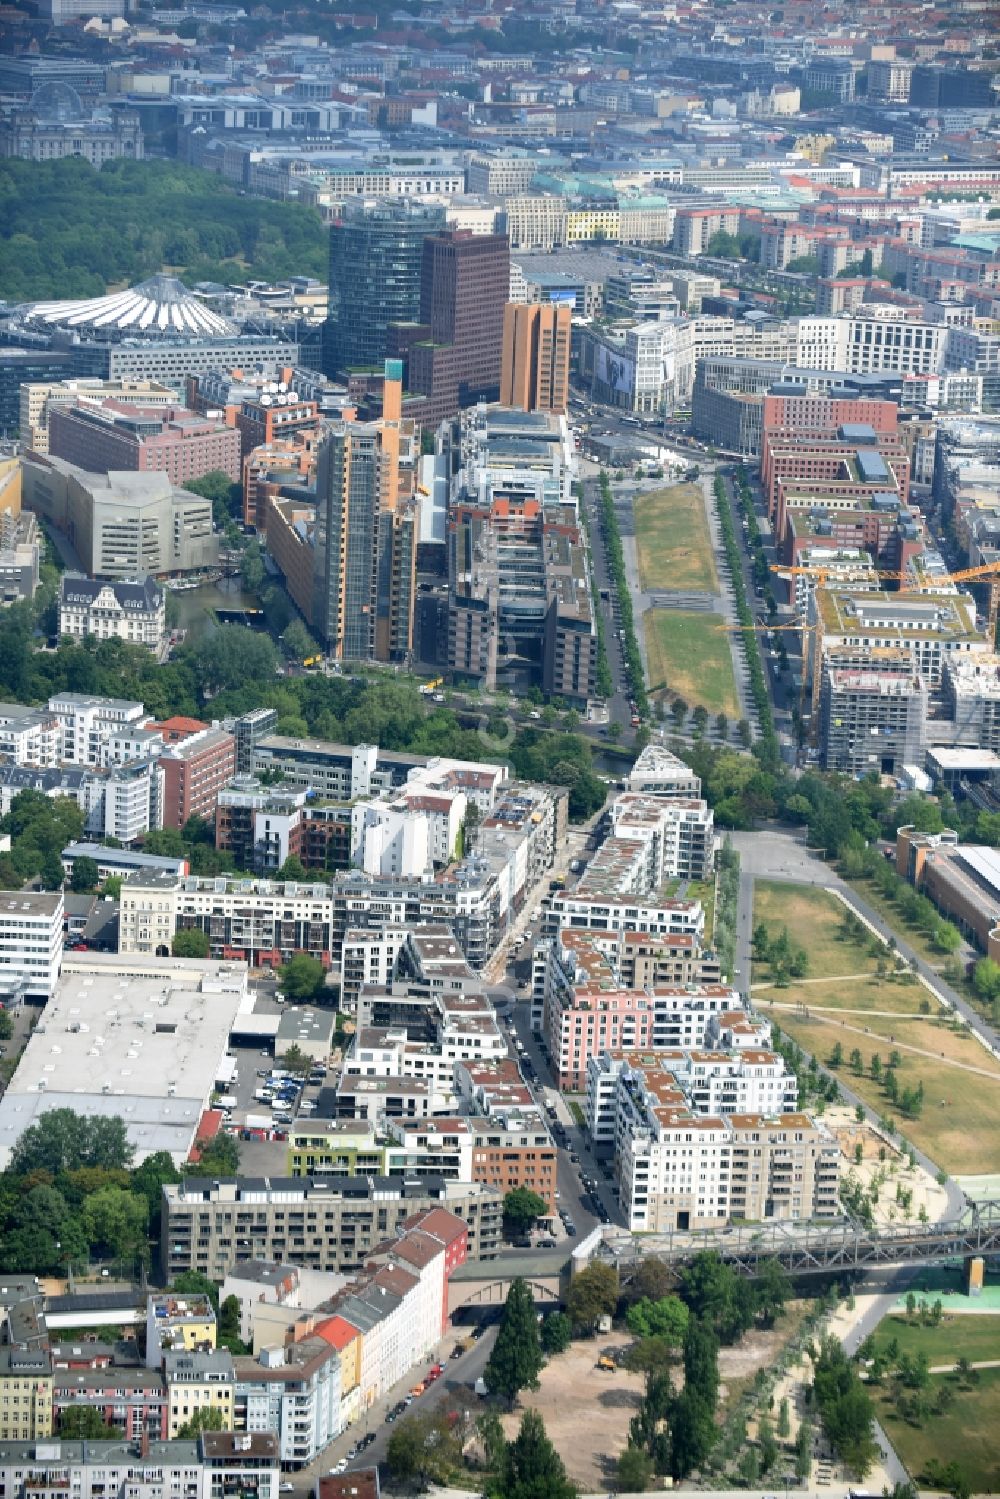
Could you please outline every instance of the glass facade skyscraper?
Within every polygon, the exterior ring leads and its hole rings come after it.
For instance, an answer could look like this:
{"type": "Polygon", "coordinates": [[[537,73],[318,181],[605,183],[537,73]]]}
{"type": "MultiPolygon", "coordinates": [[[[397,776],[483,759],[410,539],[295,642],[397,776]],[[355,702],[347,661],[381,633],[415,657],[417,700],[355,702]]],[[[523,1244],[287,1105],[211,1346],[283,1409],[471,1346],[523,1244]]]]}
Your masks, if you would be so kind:
{"type": "Polygon", "coordinates": [[[327,374],[333,375],[341,371],[362,370],[380,371],[387,352],[387,329],[391,323],[416,323],[419,319],[424,238],[445,226],[444,208],[403,202],[398,204],[361,205],[349,207],[330,227],[329,306],[326,349],[327,374]]]}

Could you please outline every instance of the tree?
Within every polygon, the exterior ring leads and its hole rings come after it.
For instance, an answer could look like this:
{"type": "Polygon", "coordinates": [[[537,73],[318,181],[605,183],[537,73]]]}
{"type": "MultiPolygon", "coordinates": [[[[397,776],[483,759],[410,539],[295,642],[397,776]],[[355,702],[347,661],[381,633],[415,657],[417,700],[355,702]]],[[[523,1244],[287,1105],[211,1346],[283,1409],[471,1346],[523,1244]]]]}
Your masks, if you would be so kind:
{"type": "Polygon", "coordinates": [[[571,1280],[566,1297],[566,1311],[575,1326],[592,1332],[600,1318],[614,1313],[618,1298],[618,1276],[610,1266],[594,1261],[571,1280]]]}
{"type": "Polygon", "coordinates": [[[568,1478],[562,1461],[548,1437],[541,1417],[537,1411],[529,1409],[524,1412],[517,1435],[507,1446],[499,1482],[487,1490],[490,1499],[576,1499],[578,1489],[568,1478]]]}
{"type": "Polygon", "coordinates": [[[106,1252],[117,1258],[125,1259],[147,1249],[146,1239],[149,1211],[147,1199],[141,1193],[133,1193],[115,1186],[108,1186],[89,1195],[84,1204],[82,1217],[84,1230],[92,1247],[106,1252]]]}
{"type": "Polygon", "coordinates": [[[296,953],[289,961],[282,966],[278,974],[278,985],[285,998],[294,1002],[307,1002],[319,998],[325,986],[326,972],[321,961],[305,953],[296,953]]]}
{"type": "Polygon", "coordinates": [[[170,1283],[170,1291],[189,1296],[202,1296],[207,1297],[214,1309],[219,1310],[219,1295],[218,1288],[214,1282],[200,1271],[189,1270],[179,1273],[170,1283]]]}
{"type": "Polygon", "coordinates": [[[82,1405],[65,1408],[60,1416],[58,1426],[58,1437],[67,1440],[108,1440],[111,1434],[98,1409],[92,1406],[82,1405]]]}
{"type": "Polygon", "coordinates": [[[955,925],[949,922],[942,922],[934,930],[933,939],[935,944],[941,952],[950,954],[956,952],[961,945],[962,940],[960,931],[955,925]]]}
{"type": "Polygon", "coordinates": [[[183,1423],[178,1430],[177,1435],[178,1440],[190,1440],[195,1438],[203,1432],[213,1432],[222,1431],[224,1427],[223,1413],[219,1407],[212,1405],[208,1405],[195,1410],[189,1420],[183,1423]]]}
{"type": "Polygon", "coordinates": [[[990,958],[983,958],[976,963],[973,973],[973,986],[978,996],[990,1004],[1000,998],[1000,963],[990,958]]]}
{"type": "Polygon", "coordinates": [[[75,893],[87,893],[95,889],[100,879],[99,867],[94,859],[88,856],[79,856],[74,859],[70,885],[71,890],[75,893]]]}
{"type": "Polygon", "coordinates": [[[813,1398],[820,1415],[828,1441],[843,1462],[859,1477],[863,1477],[876,1457],[877,1450],[872,1433],[874,1409],[870,1395],[837,1339],[829,1335],[823,1338],[814,1367],[813,1398]]]}
{"type": "Polygon", "coordinates": [[[695,1391],[686,1386],[673,1406],[670,1418],[670,1474],[675,1479],[683,1479],[702,1464],[710,1451],[716,1434],[713,1409],[705,1404],[695,1391]]]}
{"type": "Polygon", "coordinates": [[[752,1323],[754,1314],[753,1295],[748,1285],[713,1251],[700,1251],[681,1276],[681,1294],[695,1316],[708,1318],[721,1341],[730,1342],[741,1336],[752,1323]]]}
{"type": "Polygon", "coordinates": [[[284,1069],[295,1075],[307,1075],[311,1066],[311,1058],[294,1042],[281,1056],[281,1064],[284,1069]]]}
{"type": "Polygon", "coordinates": [[[777,1428],[777,1435],[784,1440],[790,1435],[790,1422],[789,1403],[786,1397],[780,1401],[777,1428]]]}
{"type": "Polygon", "coordinates": [[[503,1202],[503,1216],[511,1236],[516,1237],[528,1232],[533,1226],[537,1219],[548,1214],[549,1209],[544,1199],[538,1194],[523,1186],[511,1190],[505,1196],[503,1202]]]}
{"type": "Polygon", "coordinates": [[[24,1176],[35,1170],[48,1171],[53,1177],[86,1165],[110,1168],[130,1166],[134,1150],[128,1140],[124,1121],[119,1116],[85,1117],[68,1108],[49,1110],[22,1134],[14,1148],[8,1169],[14,1176],[24,1176]]]}
{"type": "Polygon", "coordinates": [[[232,1354],[244,1354],[247,1350],[241,1337],[240,1316],[240,1301],[234,1294],[223,1299],[219,1308],[217,1330],[217,1339],[219,1346],[227,1348],[232,1354]]]}
{"type": "Polygon", "coordinates": [[[717,1398],[719,1378],[718,1367],[718,1340],[709,1322],[705,1318],[692,1317],[688,1326],[684,1342],[685,1389],[697,1396],[710,1413],[714,1413],[717,1398]]]}
{"type": "Polygon", "coordinates": [[[239,1145],[231,1136],[221,1133],[204,1142],[198,1142],[198,1160],[190,1163],[184,1167],[184,1174],[199,1178],[208,1177],[213,1178],[235,1176],[239,1169],[239,1145]]]}
{"type": "Polygon", "coordinates": [[[664,1261],[650,1254],[639,1260],[628,1281],[623,1284],[622,1291],[624,1297],[629,1303],[645,1299],[657,1301],[671,1294],[674,1286],[673,1276],[664,1261]]]}
{"type": "Polygon", "coordinates": [[[843,1062],[843,1047],[839,1041],[834,1044],[827,1064],[834,1070],[842,1066],[843,1062]]]}
{"type": "Polygon", "coordinates": [[[534,1305],[527,1283],[520,1276],[511,1282],[495,1343],[482,1376],[490,1394],[500,1395],[513,1407],[519,1392],[526,1388],[535,1389],[543,1361],[534,1305]]]}
{"type": "Polygon", "coordinates": [[[207,959],[210,954],[210,942],[208,934],[200,928],[189,928],[176,931],[172,939],[171,952],[174,957],[200,959],[207,959]]]}
{"type": "Polygon", "coordinates": [[[785,1304],[792,1294],[792,1287],[788,1276],[778,1260],[769,1257],[760,1264],[753,1288],[758,1312],[762,1319],[764,1326],[770,1327],[778,1317],[783,1314],[785,1304]]]}
{"type": "Polygon", "coordinates": [[[387,1445],[386,1459],[394,1481],[419,1487],[429,1482],[446,1482],[461,1457],[460,1442],[445,1412],[437,1411],[408,1416],[396,1423],[387,1445]]]}
{"type": "Polygon", "coordinates": [[[549,1355],[555,1355],[564,1351],[569,1346],[572,1336],[572,1324],[568,1316],[564,1313],[556,1311],[545,1316],[540,1328],[540,1341],[543,1352],[549,1355]]]}
{"type": "Polygon", "coordinates": [[[645,1297],[629,1308],[626,1314],[626,1322],[630,1330],[639,1338],[659,1337],[665,1340],[670,1346],[678,1348],[683,1345],[689,1319],[688,1307],[677,1296],[669,1296],[655,1301],[645,1297]]]}
{"type": "Polygon", "coordinates": [[[279,880],[291,882],[305,882],[308,878],[307,871],[299,858],[294,855],[289,855],[277,871],[277,876],[279,880]]]}
{"type": "Polygon", "coordinates": [[[642,1492],[648,1488],[653,1478],[654,1470],[651,1457],[638,1446],[629,1445],[619,1457],[617,1465],[617,1483],[620,1490],[630,1493],[642,1492]]]}
{"type": "Polygon", "coordinates": [[[772,1469],[778,1457],[779,1449],[770,1420],[767,1416],[761,1416],[758,1425],[758,1439],[762,1472],[766,1474],[772,1469]]]}
{"type": "Polygon", "coordinates": [[[799,1481],[806,1481],[810,1477],[811,1471],[812,1447],[812,1427],[808,1420],[802,1420],[799,1425],[796,1437],[795,1448],[795,1473],[799,1481]]]}

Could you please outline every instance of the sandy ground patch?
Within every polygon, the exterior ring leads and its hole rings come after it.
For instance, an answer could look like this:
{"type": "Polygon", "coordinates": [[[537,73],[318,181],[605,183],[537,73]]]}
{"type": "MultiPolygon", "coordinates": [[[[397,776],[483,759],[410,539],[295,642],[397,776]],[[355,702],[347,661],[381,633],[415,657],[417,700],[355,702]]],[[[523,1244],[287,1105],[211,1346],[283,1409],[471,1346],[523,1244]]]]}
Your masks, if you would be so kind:
{"type": "MultiPolygon", "coordinates": [[[[521,1394],[520,1408],[530,1407],[540,1412],[548,1435],[565,1464],[569,1477],[576,1482],[584,1493],[606,1490],[618,1457],[626,1446],[630,1419],[639,1409],[644,1388],[644,1377],[619,1368],[614,1374],[596,1369],[598,1355],[627,1347],[634,1341],[630,1334],[618,1331],[573,1343],[565,1352],[551,1359],[540,1376],[540,1390],[521,1394]]],[[[515,1435],[520,1419],[519,1410],[502,1418],[507,1437],[515,1435]]]]}

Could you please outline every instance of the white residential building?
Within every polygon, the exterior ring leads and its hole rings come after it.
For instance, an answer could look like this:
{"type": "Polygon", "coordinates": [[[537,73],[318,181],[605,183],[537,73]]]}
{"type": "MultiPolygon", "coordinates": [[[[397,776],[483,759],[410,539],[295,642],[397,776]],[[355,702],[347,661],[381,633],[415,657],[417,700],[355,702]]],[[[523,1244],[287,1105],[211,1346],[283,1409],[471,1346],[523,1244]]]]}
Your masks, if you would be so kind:
{"type": "Polygon", "coordinates": [[[63,949],[63,897],[61,891],[53,892],[0,892],[0,989],[7,1005],[24,998],[48,1002],[55,990],[60,972],[63,949]]]}
{"type": "Polygon", "coordinates": [[[134,1444],[118,1439],[111,1441],[72,1441],[56,1437],[45,1441],[6,1442],[0,1454],[0,1480],[5,1492],[72,1493],[75,1499],[106,1499],[109,1494],[129,1495],[129,1499],[162,1499],[166,1495],[183,1495],[187,1499],[221,1499],[237,1492],[245,1499],[278,1499],[280,1474],[277,1437],[270,1433],[253,1435],[223,1431],[202,1433],[196,1441],[150,1441],[140,1454],[134,1444]]]}
{"type": "Polygon", "coordinates": [[[329,964],[333,905],[328,887],[321,884],[174,875],[158,871],[137,871],[126,880],[120,895],[119,953],[169,954],[174,933],[179,929],[197,929],[207,932],[213,953],[231,958],[238,951],[252,966],[281,964],[297,952],[306,952],[329,964]]]}
{"type": "Polygon", "coordinates": [[[93,637],[99,640],[115,638],[156,651],[163,646],[166,636],[164,591],[149,575],[140,580],[115,580],[86,577],[64,572],[60,581],[58,634],[75,639],[93,637]]]}
{"type": "Polygon", "coordinates": [[[341,1432],[341,1381],[340,1360],[337,1351],[320,1337],[309,1337],[287,1345],[263,1349],[258,1361],[239,1359],[236,1363],[235,1420],[250,1433],[277,1432],[282,1465],[296,1470],[310,1464],[341,1432]]]}
{"type": "Polygon", "coordinates": [[[60,760],[80,765],[102,766],[108,764],[108,747],[112,734],[120,732],[126,726],[140,727],[147,716],[142,703],[136,701],[107,698],[66,691],[49,698],[48,708],[59,719],[63,736],[60,760]]]}
{"type": "Polygon", "coordinates": [[[230,1296],[236,1296],[240,1306],[240,1339],[251,1346],[254,1341],[255,1308],[265,1305],[295,1309],[302,1305],[300,1290],[300,1271],[296,1266],[270,1261],[252,1260],[239,1263],[228,1271],[220,1292],[220,1306],[230,1296]]]}

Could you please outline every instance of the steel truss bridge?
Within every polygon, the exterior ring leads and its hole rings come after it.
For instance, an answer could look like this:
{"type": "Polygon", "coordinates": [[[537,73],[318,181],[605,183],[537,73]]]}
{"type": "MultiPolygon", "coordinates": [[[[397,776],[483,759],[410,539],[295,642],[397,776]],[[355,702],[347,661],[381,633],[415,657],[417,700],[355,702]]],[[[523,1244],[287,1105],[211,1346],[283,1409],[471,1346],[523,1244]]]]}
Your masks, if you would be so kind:
{"type": "Polygon", "coordinates": [[[703,1250],[712,1250],[742,1275],[755,1276],[764,1261],[777,1260],[790,1275],[824,1274],[1000,1255],[1000,1202],[969,1206],[959,1218],[937,1223],[873,1230],[842,1222],[827,1228],[798,1228],[793,1224],[750,1225],[699,1233],[647,1235],[606,1255],[623,1265],[652,1256],[679,1268],[703,1250]]]}

